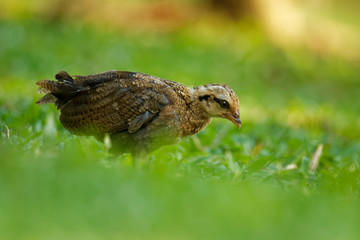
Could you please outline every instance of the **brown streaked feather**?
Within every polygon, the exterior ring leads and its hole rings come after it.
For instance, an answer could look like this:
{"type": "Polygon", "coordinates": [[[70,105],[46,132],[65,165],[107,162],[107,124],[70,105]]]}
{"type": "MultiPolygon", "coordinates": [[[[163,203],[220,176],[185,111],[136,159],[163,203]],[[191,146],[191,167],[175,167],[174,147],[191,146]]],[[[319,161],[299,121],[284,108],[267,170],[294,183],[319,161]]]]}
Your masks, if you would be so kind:
{"type": "Polygon", "coordinates": [[[197,88],[189,88],[180,83],[141,73],[122,71],[112,71],[86,76],[71,76],[64,71],[60,71],[55,77],[58,81],[43,80],[36,83],[39,87],[39,91],[46,94],[36,103],[40,104],[54,103],[61,112],[60,121],[65,128],[76,135],[92,135],[99,139],[103,139],[108,134],[113,142],[113,149],[122,152],[130,152],[135,155],[142,153],[147,153],[163,145],[177,142],[180,138],[195,134],[208,125],[212,117],[224,116],[235,123],[240,122],[238,114],[238,100],[234,92],[226,86],[220,85],[210,85],[197,88]],[[213,88],[211,94],[224,97],[233,105],[229,112],[220,112],[228,115],[219,115],[216,109],[220,109],[217,101],[210,102],[210,98],[206,100],[204,96],[209,95],[209,88],[213,88]]]}
{"type": "MultiPolygon", "coordinates": [[[[156,115],[169,101],[166,95],[171,94],[171,88],[159,79],[153,77],[149,79],[142,74],[136,73],[111,71],[106,73],[87,76],[79,76],[75,78],[72,89],[75,85],[76,91],[71,90],[71,97],[66,96],[62,99],[60,96],[58,107],[61,111],[60,122],[71,132],[81,135],[96,135],[126,130],[133,133],[139,129],[156,115]]],[[[58,86],[52,88],[56,92],[58,98],[58,86]]],[[[61,85],[73,85],[65,83],[61,85]]]]}
{"type": "Polygon", "coordinates": [[[68,82],[73,83],[74,81],[72,77],[66,72],[65,71],[61,71],[55,75],[55,77],[58,81],[63,82],[67,81],[68,82]]]}
{"type": "Polygon", "coordinates": [[[55,96],[50,93],[49,93],[45,95],[35,103],[40,105],[42,104],[55,103],[56,103],[57,99],[55,96]]]}
{"type": "Polygon", "coordinates": [[[143,125],[152,120],[155,115],[156,114],[149,112],[151,111],[146,111],[145,113],[138,115],[135,119],[131,121],[129,125],[128,130],[129,133],[133,133],[139,130],[143,125]]]}

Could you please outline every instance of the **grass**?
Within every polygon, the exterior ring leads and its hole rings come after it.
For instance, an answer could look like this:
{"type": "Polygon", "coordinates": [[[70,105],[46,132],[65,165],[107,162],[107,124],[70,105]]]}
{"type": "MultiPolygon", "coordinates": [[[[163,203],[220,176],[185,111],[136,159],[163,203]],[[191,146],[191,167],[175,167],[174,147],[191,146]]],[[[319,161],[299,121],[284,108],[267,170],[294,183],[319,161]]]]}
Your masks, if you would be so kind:
{"type": "Polygon", "coordinates": [[[360,121],[359,117],[360,101],[358,97],[360,72],[358,65],[329,57],[322,58],[304,50],[284,51],[273,46],[258,33],[250,32],[240,36],[226,35],[221,38],[203,39],[198,32],[187,29],[167,34],[144,34],[123,32],[64,22],[49,24],[37,20],[0,22],[0,54],[2,61],[0,68],[0,122],[2,130],[0,170],[0,239],[272,239],[359,239],[360,207],[359,197],[360,177],[360,121]],[[243,126],[239,131],[228,121],[217,119],[195,138],[184,139],[180,145],[167,146],[151,154],[149,161],[142,169],[133,169],[130,165],[131,156],[110,157],[103,144],[90,137],[71,136],[59,123],[55,106],[38,106],[33,103],[41,96],[36,93],[35,81],[51,77],[62,68],[72,74],[88,74],[113,69],[143,72],[193,85],[212,82],[225,83],[234,88],[240,97],[243,126]],[[309,171],[309,162],[320,144],[325,145],[316,171],[309,171]],[[289,165],[297,168],[288,170],[289,165]]]}

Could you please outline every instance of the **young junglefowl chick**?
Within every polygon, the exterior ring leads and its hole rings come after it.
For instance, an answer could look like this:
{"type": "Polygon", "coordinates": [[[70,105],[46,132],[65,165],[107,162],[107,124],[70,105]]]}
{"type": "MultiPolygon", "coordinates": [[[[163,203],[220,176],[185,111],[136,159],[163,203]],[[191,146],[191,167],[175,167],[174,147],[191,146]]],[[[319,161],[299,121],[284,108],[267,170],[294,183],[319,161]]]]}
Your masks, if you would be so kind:
{"type": "Polygon", "coordinates": [[[213,117],[227,118],[240,128],[241,124],[239,112],[239,102],[238,98],[232,89],[225,85],[217,84],[210,84],[198,87],[188,87],[180,83],[141,73],[121,71],[110,71],[98,74],[86,76],[76,76],[72,77],[64,71],[60,71],[55,77],[58,81],[44,80],[35,83],[40,87],[38,91],[46,94],[36,104],[54,103],[61,112],[60,121],[65,128],[75,135],[91,135],[102,141],[105,135],[110,135],[113,150],[120,153],[129,152],[136,158],[143,156],[163,145],[177,143],[181,138],[195,134],[208,125],[213,117]]]}

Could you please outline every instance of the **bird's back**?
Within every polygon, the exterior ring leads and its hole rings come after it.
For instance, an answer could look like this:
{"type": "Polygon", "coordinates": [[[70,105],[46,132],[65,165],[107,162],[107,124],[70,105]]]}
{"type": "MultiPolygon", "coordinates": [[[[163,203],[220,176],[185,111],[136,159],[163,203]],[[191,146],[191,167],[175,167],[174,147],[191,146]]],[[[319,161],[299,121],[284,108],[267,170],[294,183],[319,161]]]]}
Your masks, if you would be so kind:
{"type": "Polygon", "coordinates": [[[38,82],[37,84],[42,92],[47,93],[44,97],[38,101],[38,104],[54,102],[61,112],[60,119],[62,125],[72,133],[80,135],[102,135],[108,133],[126,131],[133,133],[144,127],[157,118],[167,105],[171,105],[182,100],[181,94],[188,91],[186,86],[168,80],[164,80],[147,74],[121,71],[110,71],[102,73],[86,76],[76,76],[73,78],[65,72],[61,72],[56,75],[57,81],[43,80],[38,82]]]}

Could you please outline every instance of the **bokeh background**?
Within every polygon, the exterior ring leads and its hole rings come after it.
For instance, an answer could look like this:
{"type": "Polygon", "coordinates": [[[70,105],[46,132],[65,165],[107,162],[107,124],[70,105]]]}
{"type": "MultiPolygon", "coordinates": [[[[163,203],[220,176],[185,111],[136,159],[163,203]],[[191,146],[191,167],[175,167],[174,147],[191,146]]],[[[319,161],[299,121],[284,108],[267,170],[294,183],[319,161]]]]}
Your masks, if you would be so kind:
{"type": "Polygon", "coordinates": [[[360,2],[356,0],[317,0],[313,1],[281,0],[274,1],[266,0],[74,0],[1,0],[0,5],[0,230],[0,239],[279,239],[358,239],[360,235],[360,204],[359,198],[360,176],[360,2]],[[228,121],[217,119],[196,137],[186,139],[179,145],[165,147],[151,154],[148,163],[138,170],[131,167],[131,155],[111,156],[106,146],[89,137],[72,136],[58,123],[59,114],[54,106],[35,106],[36,100],[41,97],[36,91],[35,82],[42,79],[52,79],[59,70],[66,70],[72,75],[87,75],[113,69],[142,72],[194,86],[209,83],[225,83],[233,88],[239,96],[243,126],[239,131],[228,121]]]}

